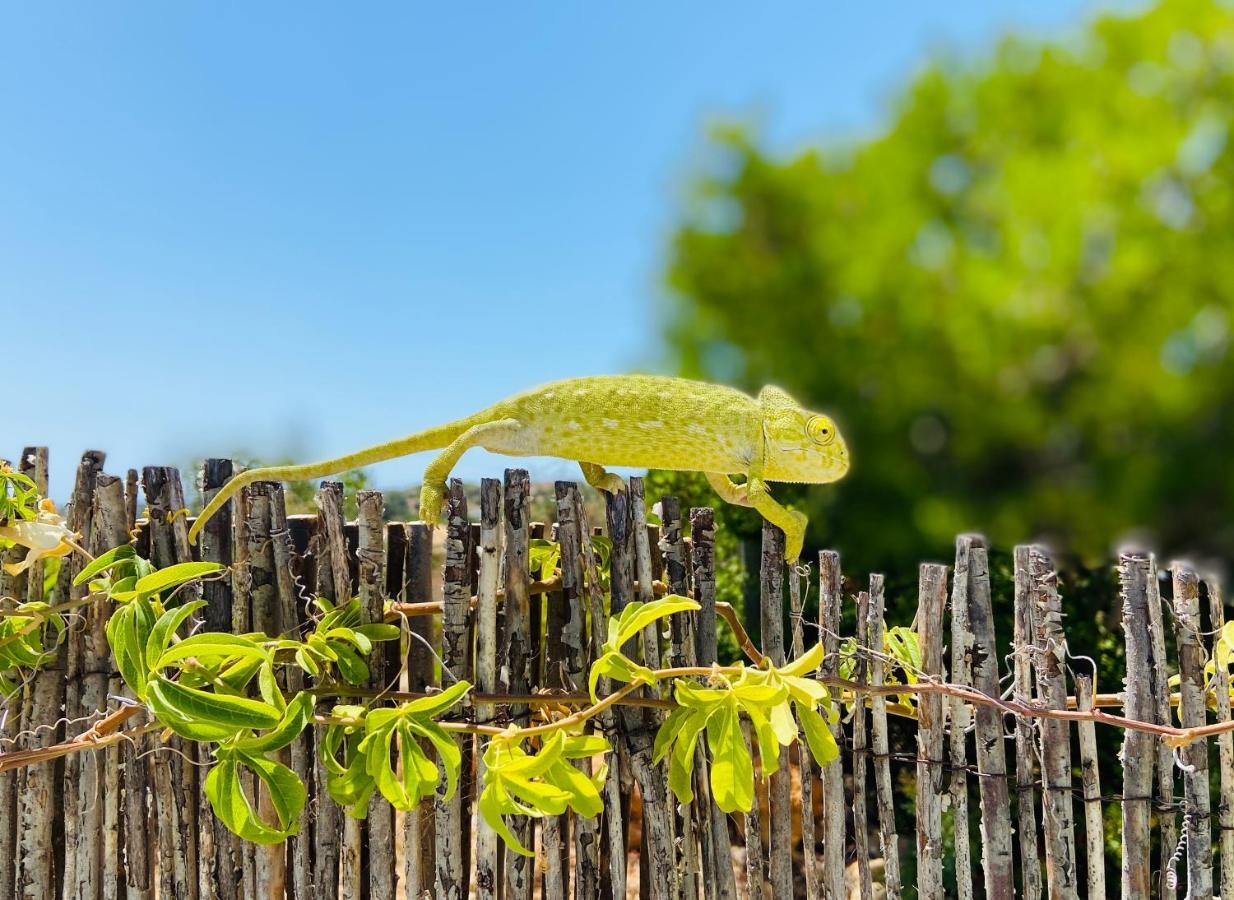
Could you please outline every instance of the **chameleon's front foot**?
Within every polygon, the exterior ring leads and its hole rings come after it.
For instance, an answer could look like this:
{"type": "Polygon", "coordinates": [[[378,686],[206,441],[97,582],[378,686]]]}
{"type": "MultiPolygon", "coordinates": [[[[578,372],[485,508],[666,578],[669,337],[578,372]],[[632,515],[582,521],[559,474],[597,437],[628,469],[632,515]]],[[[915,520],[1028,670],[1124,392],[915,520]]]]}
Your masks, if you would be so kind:
{"type": "Polygon", "coordinates": [[[795,563],[799,558],[803,548],[806,526],[809,518],[801,512],[790,510],[788,514],[789,519],[783,528],[785,535],[785,558],[788,563],[795,563]]]}
{"type": "Polygon", "coordinates": [[[427,481],[423,484],[420,494],[419,510],[421,521],[431,526],[440,524],[442,507],[447,486],[444,482],[440,483],[432,483],[427,481]]]}

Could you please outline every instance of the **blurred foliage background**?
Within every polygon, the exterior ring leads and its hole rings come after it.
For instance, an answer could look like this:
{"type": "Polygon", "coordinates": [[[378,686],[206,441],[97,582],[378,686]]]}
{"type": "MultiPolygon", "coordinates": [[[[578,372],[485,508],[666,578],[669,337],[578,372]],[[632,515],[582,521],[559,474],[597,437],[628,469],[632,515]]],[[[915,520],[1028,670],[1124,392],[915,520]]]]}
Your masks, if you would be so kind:
{"type": "MultiPolygon", "coordinates": [[[[780,490],[779,494],[812,516],[808,547],[838,546],[851,568],[896,570],[920,558],[948,559],[956,533],[978,529],[1000,546],[1040,538],[1090,564],[1109,559],[1116,542],[1137,531],[1165,552],[1229,556],[1234,550],[1234,481],[1226,474],[1234,425],[1234,365],[1229,352],[1234,296],[1234,158],[1227,138],[1234,106],[1234,8],[1207,0],[1169,0],[1137,14],[1101,17],[1064,43],[1040,44],[1009,37],[983,60],[937,59],[900,96],[883,132],[872,139],[784,153],[768,148],[756,128],[735,124],[715,129],[672,241],[667,275],[672,297],[665,327],[681,373],[746,386],[779,383],[804,404],[836,414],[854,455],[853,471],[836,487],[780,490]]],[[[722,509],[723,525],[749,535],[758,522],[742,510],[722,509]]],[[[692,491],[693,479],[664,474],[657,484],[692,491]]]]}

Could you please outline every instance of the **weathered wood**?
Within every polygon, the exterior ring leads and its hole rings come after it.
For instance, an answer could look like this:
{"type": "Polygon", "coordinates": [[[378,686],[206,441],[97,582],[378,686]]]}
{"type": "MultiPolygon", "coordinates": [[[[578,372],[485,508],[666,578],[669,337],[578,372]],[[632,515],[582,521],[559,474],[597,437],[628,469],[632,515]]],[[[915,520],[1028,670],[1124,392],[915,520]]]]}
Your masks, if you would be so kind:
{"type": "MultiPolygon", "coordinates": [[[[624,738],[630,758],[631,769],[641,796],[643,817],[640,862],[648,876],[644,894],[652,900],[670,900],[677,897],[679,889],[674,843],[674,801],[661,767],[652,764],[653,735],[661,719],[655,710],[645,710],[640,713],[624,713],[624,738]]],[[[655,599],[652,584],[651,543],[646,522],[643,479],[634,476],[629,483],[631,514],[630,539],[633,544],[633,559],[639,600],[647,603],[655,599]]],[[[653,669],[660,667],[660,638],[657,625],[653,624],[643,629],[641,654],[632,657],[653,669]]]]}
{"type": "MultiPolygon", "coordinates": [[[[384,497],[380,491],[365,490],[357,493],[357,533],[358,589],[362,623],[381,623],[384,618],[384,603],[386,591],[386,560],[384,510],[384,497]]],[[[363,843],[364,851],[360,878],[368,881],[368,897],[394,896],[396,881],[395,837],[395,810],[381,795],[374,795],[369,804],[363,843]]],[[[397,666],[387,666],[389,659],[386,646],[378,643],[368,657],[367,662],[370,668],[369,688],[379,690],[397,686],[397,666]]],[[[364,895],[362,890],[357,892],[357,897],[364,895]]]]}
{"type": "MultiPolygon", "coordinates": [[[[853,805],[854,841],[858,873],[858,893],[861,900],[873,900],[873,887],[869,849],[866,793],[867,773],[866,707],[864,702],[857,702],[854,706],[852,716],[853,778],[853,805]]],[[[857,654],[855,661],[854,680],[861,684],[867,684],[869,633],[869,617],[870,599],[867,591],[858,593],[856,610],[857,654]]],[[[803,746],[800,752],[802,760],[802,800],[803,834],[805,821],[813,818],[806,812],[811,808],[807,804],[806,778],[808,771],[807,753],[803,746]]],[[[806,864],[813,869],[811,855],[806,855],[806,864]]],[[[807,886],[809,883],[809,869],[807,869],[807,886]]]]}
{"type": "MultiPolygon", "coordinates": [[[[989,705],[977,705],[975,713],[975,733],[981,804],[982,859],[986,896],[991,900],[1013,900],[1015,895],[1010,800],[1006,754],[1004,746],[1004,718],[1002,712],[989,705]]],[[[968,616],[971,638],[967,643],[974,687],[989,697],[1000,697],[999,659],[992,608],[990,579],[986,549],[970,538],[968,542],[968,616]]]]}
{"type": "MultiPolygon", "coordinates": [[[[197,843],[196,823],[198,790],[196,768],[191,764],[193,745],[173,736],[163,743],[169,751],[149,757],[157,805],[159,878],[158,889],[161,896],[195,899],[198,894],[197,843]]],[[[178,470],[170,467],[145,467],[142,471],[142,482],[149,512],[148,526],[151,560],[158,569],[190,560],[183,489],[178,470]]],[[[190,586],[179,594],[181,603],[197,599],[198,591],[190,586]]]]}
{"type": "MultiPolygon", "coordinates": [[[[1219,854],[1221,862],[1220,896],[1234,898],[1234,734],[1227,731],[1217,737],[1221,789],[1217,796],[1217,811],[1219,835],[1219,854]]],[[[1229,669],[1219,664],[1215,669],[1212,684],[1215,701],[1215,718],[1218,723],[1230,722],[1231,716],[1229,669]]],[[[1210,625],[1215,635],[1214,644],[1222,640],[1225,621],[1223,595],[1219,581],[1211,576],[1204,579],[1209,599],[1210,625]]],[[[1227,645],[1227,652],[1234,650],[1227,645]]]]}
{"type": "MultiPolygon", "coordinates": [[[[969,705],[953,697],[948,699],[948,752],[951,769],[948,786],[952,810],[954,858],[956,877],[956,897],[960,900],[971,900],[973,894],[968,805],[967,752],[967,734],[971,724],[971,714],[969,705]]],[[[968,612],[968,593],[970,585],[971,538],[957,538],[950,608],[951,628],[951,682],[967,686],[972,685],[971,641],[972,635],[968,612]]]]}
{"type": "MultiPolygon", "coordinates": [[[[762,652],[774,666],[782,666],[785,662],[783,582],[784,578],[784,534],[779,528],[764,521],[760,579],[762,652]]],[[[770,881],[774,897],[789,897],[792,893],[792,835],[791,778],[787,748],[780,747],[779,768],[769,779],[769,836],[768,845],[770,881]]],[[[764,774],[767,763],[764,759],[764,774]]]]}
{"type": "MultiPolygon", "coordinates": [[[[717,662],[718,651],[716,601],[715,545],[715,513],[711,507],[692,508],[690,517],[691,527],[694,597],[700,608],[696,614],[696,659],[699,666],[707,666],[717,662]]],[[[706,897],[728,900],[738,895],[733,867],[727,815],[712,802],[710,786],[710,760],[700,753],[699,784],[701,790],[696,800],[706,819],[705,827],[709,829],[708,854],[703,857],[703,884],[706,897]]]]}
{"type": "MultiPolygon", "coordinates": [[[[679,500],[674,496],[664,496],[660,501],[661,528],[658,544],[664,567],[664,577],[669,593],[688,597],[690,590],[690,576],[682,530],[682,514],[679,500]]],[[[698,896],[700,867],[700,848],[693,810],[688,807],[679,808],[675,823],[675,833],[677,838],[679,890],[682,896],[692,899],[698,896]]],[[[692,621],[684,612],[670,616],[670,643],[668,653],[668,664],[677,667],[694,665],[696,644],[692,631],[692,621]]]]}
{"type": "MultiPolygon", "coordinates": [[[[352,596],[344,533],[343,486],[340,482],[322,481],[316,499],[318,514],[310,544],[313,559],[316,594],[329,600],[341,602],[352,596]]],[[[316,897],[333,900],[339,896],[340,878],[340,854],[344,812],[326,792],[327,772],[318,758],[314,765],[314,783],[317,789],[313,819],[314,856],[313,861],[313,886],[316,897]]]]}
{"type": "MultiPolygon", "coordinates": [[[[1034,762],[1037,729],[1035,721],[1019,716],[1015,723],[1017,817],[1022,875],[1022,896],[1027,900],[1037,900],[1041,894],[1041,875],[1038,852],[1034,786],[1035,781],[1034,762]]],[[[1029,549],[1026,545],[1014,549],[1014,577],[1013,694],[1019,701],[1029,702],[1033,701],[1033,655],[1032,594],[1029,549]]]]}
{"type": "MultiPolygon", "coordinates": [[[[1106,891],[1103,822],[1096,731],[1094,722],[1077,722],[1084,807],[1086,859],[1086,896],[1092,900],[1104,900],[1106,891]]],[[[1078,671],[1075,675],[1077,709],[1085,713],[1093,708],[1094,683],[1091,675],[1078,671]]]]}
{"type": "MultiPolygon", "coordinates": [[[[844,876],[846,841],[843,762],[838,758],[821,768],[823,809],[823,896],[829,900],[844,897],[844,876]]],[[[839,553],[825,549],[819,553],[819,615],[820,637],[826,653],[819,673],[824,677],[835,677],[838,673],[842,600],[842,576],[839,553]]],[[[838,747],[845,747],[843,724],[838,719],[829,726],[838,747]]]]}
{"type": "MultiPolygon", "coordinates": [[[[503,573],[505,593],[503,652],[497,674],[498,688],[505,693],[524,694],[529,692],[534,679],[533,668],[538,656],[538,647],[533,647],[531,640],[532,625],[529,592],[529,541],[530,481],[526,469],[506,469],[504,475],[504,558],[503,573]]],[[[535,882],[534,859],[507,851],[504,871],[506,900],[531,900],[535,882]]],[[[522,845],[534,850],[534,820],[524,815],[508,819],[508,826],[522,845]]],[[[524,704],[511,704],[506,712],[512,722],[525,725],[529,708],[524,704]]]]}
{"type": "MultiPolygon", "coordinates": [[[[754,784],[756,789],[755,802],[750,810],[744,817],[745,853],[745,869],[747,893],[748,900],[763,900],[767,886],[768,872],[768,862],[763,847],[759,808],[758,783],[754,784]]],[[[756,743],[753,739],[752,728],[749,722],[743,719],[741,723],[747,752],[754,758],[756,751],[756,743]]],[[[690,895],[690,900],[694,900],[694,895],[690,895]]]]}
{"type": "MultiPolygon", "coordinates": [[[[1176,770],[1173,750],[1163,738],[1155,741],[1156,757],[1156,785],[1157,803],[1155,809],[1159,829],[1162,864],[1158,874],[1158,896],[1163,900],[1174,900],[1176,874],[1166,862],[1174,855],[1179,839],[1175,795],[1176,770]]],[[[1148,666],[1143,670],[1149,680],[1154,701],[1152,721],[1162,724],[1172,724],[1173,720],[1170,705],[1169,671],[1166,650],[1164,617],[1156,561],[1150,557],[1150,569],[1147,587],[1147,605],[1150,637],[1148,666]]]]}
{"type": "MultiPolygon", "coordinates": [[[[561,554],[563,599],[569,613],[561,637],[565,650],[566,680],[573,685],[586,685],[590,649],[586,627],[586,613],[584,591],[584,564],[581,544],[583,537],[574,495],[577,489],[573,482],[558,481],[555,485],[561,554]]],[[[596,820],[573,815],[574,847],[574,900],[598,896],[600,880],[600,845],[599,824],[596,820]]],[[[590,760],[576,760],[575,766],[590,775],[590,760]]]]}
{"type": "MultiPolygon", "coordinates": [[[[497,690],[497,592],[500,561],[499,531],[501,512],[501,483],[495,479],[482,479],[480,498],[479,569],[477,584],[476,631],[476,684],[480,693],[492,694],[497,690]]],[[[493,829],[481,817],[478,822],[476,842],[476,875],[475,896],[480,900],[496,900],[499,888],[498,837],[493,829]]],[[[475,719],[478,724],[488,724],[495,718],[496,708],[491,704],[476,704],[475,719]]],[[[479,759],[480,772],[477,793],[484,788],[485,771],[479,759]]]]}
{"type": "MultiPolygon", "coordinates": [[[[404,819],[404,882],[409,900],[418,900],[432,896],[435,874],[435,826],[434,801],[426,798],[419,807],[406,813],[404,819]]],[[[429,602],[433,595],[432,531],[428,525],[421,523],[408,524],[408,536],[404,594],[408,602],[429,602]]],[[[408,636],[407,653],[408,690],[423,691],[435,684],[432,617],[412,617],[407,626],[408,636]]]]}
{"type": "MultiPolygon", "coordinates": [[[[566,692],[572,689],[567,673],[569,668],[568,651],[564,636],[573,613],[559,589],[548,594],[545,600],[544,625],[544,662],[540,689],[551,691],[566,692]]],[[[569,813],[559,816],[550,816],[541,820],[542,848],[544,859],[542,896],[547,900],[563,900],[569,894],[569,813]]],[[[560,540],[560,528],[555,524],[551,533],[553,541],[560,540]]]]}
{"type": "MultiPolygon", "coordinates": [[[[1048,894],[1052,898],[1078,898],[1070,735],[1068,722],[1055,719],[1043,719],[1038,725],[1042,766],[1043,824],[1045,835],[1045,856],[1048,894]]],[[[1064,708],[1068,697],[1066,681],[1066,640],[1062,624],[1061,601],[1057,586],[1057,574],[1046,549],[1033,544],[1029,552],[1032,601],[1032,616],[1036,646],[1035,662],[1038,696],[1048,708],[1064,708]]]]}
{"type": "MultiPolygon", "coordinates": [[[[880,842],[884,863],[884,882],[888,900],[899,900],[902,894],[899,860],[899,841],[896,829],[892,778],[890,768],[886,695],[874,694],[871,701],[871,735],[873,755],[880,842]]],[[[871,574],[869,582],[868,646],[874,651],[871,666],[871,684],[877,687],[886,683],[886,662],[883,654],[884,618],[884,577],[880,574],[871,574]]]]}
{"type": "MultiPolygon", "coordinates": [[[[1177,562],[1171,565],[1173,581],[1173,611],[1174,631],[1180,670],[1179,704],[1180,722],[1185,729],[1206,725],[1206,655],[1201,636],[1198,577],[1189,566],[1177,562]]],[[[1213,897],[1211,821],[1209,778],[1208,741],[1200,740],[1185,745],[1178,751],[1182,761],[1185,804],[1184,826],[1186,830],[1187,884],[1186,897],[1191,898],[1213,897]]]]}
{"type": "MultiPolygon", "coordinates": [[[[468,520],[468,506],[462,483],[459,479],[450,479],[447,500],[446,557],[443,578],[444,603],[441,628],[442,685],[471,679],[471,658],[469,642],[469,620],[471,589],[471,530],[468,520]]],[[[465,865],[462,792],[458,791],[450,799],[445,797],[446,786],[444,777],[439,784],[435,812],[436,859],[435,896],[444,900],[462,900],[469,895],[469,874],[465,865]]],[[[465,735],[455,735],[460,751],[468,741],[465,735]]],[[[466,700],[457,709],[470,716],[470,704],[466,700]]]]}
{"type": "MultiPolygon", "coordinates": [[[[1123,767],[1121,844],[1121,895],[1126,900],[1150,897],[1152,878],[1150,833],[1150,817],[1153,799],[1154,738],[1142,732],[1127,729],[1124,733],[1121,755],[1123,767]]],[[[1148,597],[1154,573],[1150,559],[1140,554],[1122,554],[1119,569],[1122,599],[1122,618],[1126,651],[1125,714],[1134,720],[1149,721],[1153,718],[1155,702],[1149,668],[1152,658],[1148,597]]]]}
{"type": "MultiPolygon", "coordinates": [[[[943,876],[943,842],[941,808],[943,789],[943,698],[935,693],[918,697],[918,753],[916,795],[918,887],[921,900],[940,900],[944,897],[943,876]]],[[[923,671],[927,677],[943,678],[943,611],[946,601],[947,567],[936,564],[922,564],[920,571],[917,623],[923,671]]]]}

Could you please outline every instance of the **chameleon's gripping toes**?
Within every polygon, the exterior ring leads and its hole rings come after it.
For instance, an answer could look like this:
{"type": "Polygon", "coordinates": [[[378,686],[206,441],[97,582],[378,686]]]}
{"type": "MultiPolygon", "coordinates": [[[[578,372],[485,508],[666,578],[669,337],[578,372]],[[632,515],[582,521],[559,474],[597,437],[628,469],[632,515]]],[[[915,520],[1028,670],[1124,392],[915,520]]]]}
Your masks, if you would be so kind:
{"type": "Polygon", "coordinates": [[[579,461],[587,483],[609,492],[623,489],[621,478],[605,471],[604,465],[704,472],[716,492],[727,502],[753,507],[785,532],[787,559],[799,558],[807,517],[778,504],[768,493],[767,482],[826,483],[839,479],[849,470],[847,448],[830,417],[804,410],[782,390],[769,386],[762,389],[756,399],[732,388],[679,378],[652,376],[595,376],[555,382],[509,398],[466,418],[334,459],[309,464],[251,469],[233,478],[213,498],[189,531],[193,542],[205,522],[243,486],[257,481],[314,479],[424,450],[443,449],[426,469],[420,503],[421,520],[434,525],[439,519],[448,474],[467,448],[476,447],[511,456],[546,455],[579,461]],[[745,483],[733,483],[731,475],[745,476],[745,483]]]}

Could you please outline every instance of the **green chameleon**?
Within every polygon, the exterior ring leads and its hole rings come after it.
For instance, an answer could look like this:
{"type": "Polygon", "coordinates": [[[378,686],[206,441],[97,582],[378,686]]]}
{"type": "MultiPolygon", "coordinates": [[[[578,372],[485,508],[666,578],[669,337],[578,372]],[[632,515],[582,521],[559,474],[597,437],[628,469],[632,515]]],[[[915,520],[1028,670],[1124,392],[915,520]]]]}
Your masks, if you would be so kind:
{"type": "Polygon", "coordinates": [[[605,470],[606,465],[703,472],[722,500],[753,508],[786,533],[786,557],[792,562],[800,556],[807,519],[802,513],[784,508],[770,496],[767,482],[826,483],[839,479],[849,470],[847,447],[830,417],[803,409],[781,389],[767,385],[755,399],[733,388],[673,377],[624,375],[586,377],[555,382],[511,397],[468,417],[330,460],[307,464],[250,469],[232,479],[216,494],[190,529],[190,542],[230,496],[252,481],[313,479],[430,449],[443,450],[426,468],[420,500],[420,518],[428,524],[438,524],[448,475],[464,452],[473,446],[511,456],[547,455],[578,461],[588,484],[613,493],[625,488],[620,477],[605,470]],[[744,476],[744,483],[734,483],[732,475],[744,476]]]}

